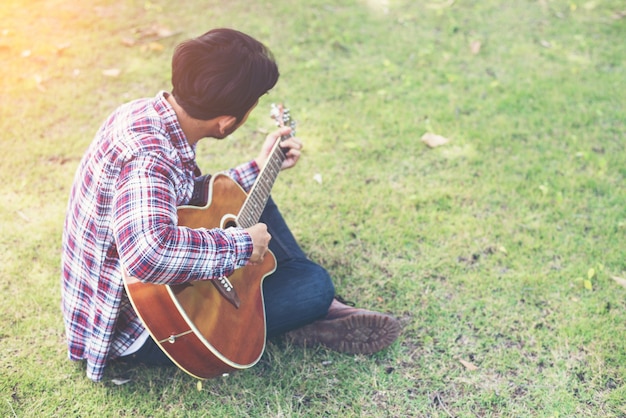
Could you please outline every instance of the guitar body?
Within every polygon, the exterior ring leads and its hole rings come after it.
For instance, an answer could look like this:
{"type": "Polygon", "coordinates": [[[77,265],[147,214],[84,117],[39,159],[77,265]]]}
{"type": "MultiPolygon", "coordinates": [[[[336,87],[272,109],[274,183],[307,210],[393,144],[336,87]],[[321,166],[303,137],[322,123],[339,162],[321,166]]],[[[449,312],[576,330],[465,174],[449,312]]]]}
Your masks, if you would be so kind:
{"type": "MultiPolygon", "coordinates": [[[[268,251],[262,263],[257,265],[247,265],[235,271],[227,280],[232,286],[232,290],[219,290],[221,279],[197,281],[174,286],[145,283],[125,274],[124,281],[131,303],[154,340],[176,365],[194,377],[207,379],[235,370],[249,368],[258,362],[265,350],[266,332],[265,313],[262,289],[263,279],[276,269],[276,258],[268,251]],[[237,294],[236,301],[228,297],[233,292],[237,294]]],[[[245,191],[229,177],[223,174],[218,174],[211,178],[208,187],[208,202],[204,207],[182,206],[178,209],[179,225],[194,228],[226,228],[236,224],[236,217],[247,197],[245,191]]]]}

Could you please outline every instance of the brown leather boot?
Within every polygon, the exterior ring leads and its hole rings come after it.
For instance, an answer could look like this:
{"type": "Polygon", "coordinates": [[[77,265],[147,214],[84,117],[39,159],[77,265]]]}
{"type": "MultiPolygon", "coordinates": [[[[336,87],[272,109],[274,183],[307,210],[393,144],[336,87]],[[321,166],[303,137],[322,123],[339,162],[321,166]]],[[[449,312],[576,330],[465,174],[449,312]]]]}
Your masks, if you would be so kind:
{"type": "Polygon", "coordinates": [[[296,345],[302,345],[309,346],[319,344],[336,351],[352,354],[371,354],[386,348],[394,342],[400,333],[400,324],[398,320],[390,315],[351,307],[336,298],[332,302],[326,317],[296,330],[291,331],[286,334],[287,340],[296,345]]]}

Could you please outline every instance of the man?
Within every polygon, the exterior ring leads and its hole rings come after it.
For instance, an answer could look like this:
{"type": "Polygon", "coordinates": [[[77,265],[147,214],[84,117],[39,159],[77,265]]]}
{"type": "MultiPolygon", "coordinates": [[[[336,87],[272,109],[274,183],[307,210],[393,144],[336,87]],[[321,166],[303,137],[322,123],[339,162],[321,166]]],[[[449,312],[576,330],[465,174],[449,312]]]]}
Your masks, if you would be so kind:
{"type": "MultiPolygon", "coordinates": [[[[101,380],[106,364],[114,359],[151,364],[173,364],[151,338],[132,307],[123,285],[122,270],[144,282],[170,285],[229,276],[237,268],[262,261],[269,247],[276,257],[278,269],[263,282],[268,337],[289,332],[291,340],[299,344],[321,344],[329,348],[348,353],[371,353],[387,347],[397,338],[400,328],[398,321],[389,315],[349,307],[334,297],[334,287],[326,270],[307,259],[287,227],[274,202],[270,199],[261,217],[261,222],[249,228],[190,229],[177,226],[177,207],[190,202],[194,193],[194,183],[201,173],[195,161],[195,146],[201,138],[225,138],[243,124],[262,96],[276,84],[279,72],[270,52],[260,43],[247,35],[231,29],[217,29],[178,45],[172,60],[172,93],[160,92],[155,98],[137,100],[121,106],[105,121],[79,165],[70,195],[63,237],[62,270],[62,305],[70,360],[86,360],[87,376],[95,381],[101,380]]],[[[252,185],[276,140],[291,131],[283,128],[268,135],[257,158],[228,171],[229,175],[247,191],[252,185]]],[[[282,169],[293,167],[300,157],[302,141],[294,137],[282,142],[287,154],[282,169]]]]}

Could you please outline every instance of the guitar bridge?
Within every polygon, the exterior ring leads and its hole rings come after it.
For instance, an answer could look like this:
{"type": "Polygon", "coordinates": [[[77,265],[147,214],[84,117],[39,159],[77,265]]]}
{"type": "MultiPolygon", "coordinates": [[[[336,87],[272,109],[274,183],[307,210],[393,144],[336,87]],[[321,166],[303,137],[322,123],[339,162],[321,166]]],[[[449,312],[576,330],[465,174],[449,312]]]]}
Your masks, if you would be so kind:
{"type": "Polygon", "coordinates": [[[232,284],[227,277],[223,276],[218,279],[211,280],[211,282],[216,288],[221,295],[229,302],[238,309],[240,306],[240,300],[232,284]]]}

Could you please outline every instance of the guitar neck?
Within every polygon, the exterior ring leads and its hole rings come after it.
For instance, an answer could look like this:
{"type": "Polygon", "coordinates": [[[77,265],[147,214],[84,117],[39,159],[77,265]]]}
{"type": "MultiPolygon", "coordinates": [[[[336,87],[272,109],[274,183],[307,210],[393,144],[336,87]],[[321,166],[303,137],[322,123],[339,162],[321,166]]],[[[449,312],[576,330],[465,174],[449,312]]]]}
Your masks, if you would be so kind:
{"type": "Polygon", "coordinates": [[[272,149],[265,165],[261,170],[244,203],[237,217],[237,223],[240,227],[247,228],[257,224],[269,198],[271,190],[286,157],[283,150],[280,145],[285,140],[295,135],[295,122],[291,117],[289,110],[280,105],[272,104],[271,116],[276,122],[279,127],[289,126],[292,129],[288,135],[283,135],[274,145],[272,149]]]}
{"type": "Polygon", "coordinates": [[[276,142],[265,165],[261,170],[242,207],[237,218],[237,225],[243,228],[248,228],[258,223],[261,215],[269,198],[271,190],[278,175],[281,169],[282,164],[286,157],[280,145],[281,142],[291,136],[283,136],[280,140],[276,142]]]}

